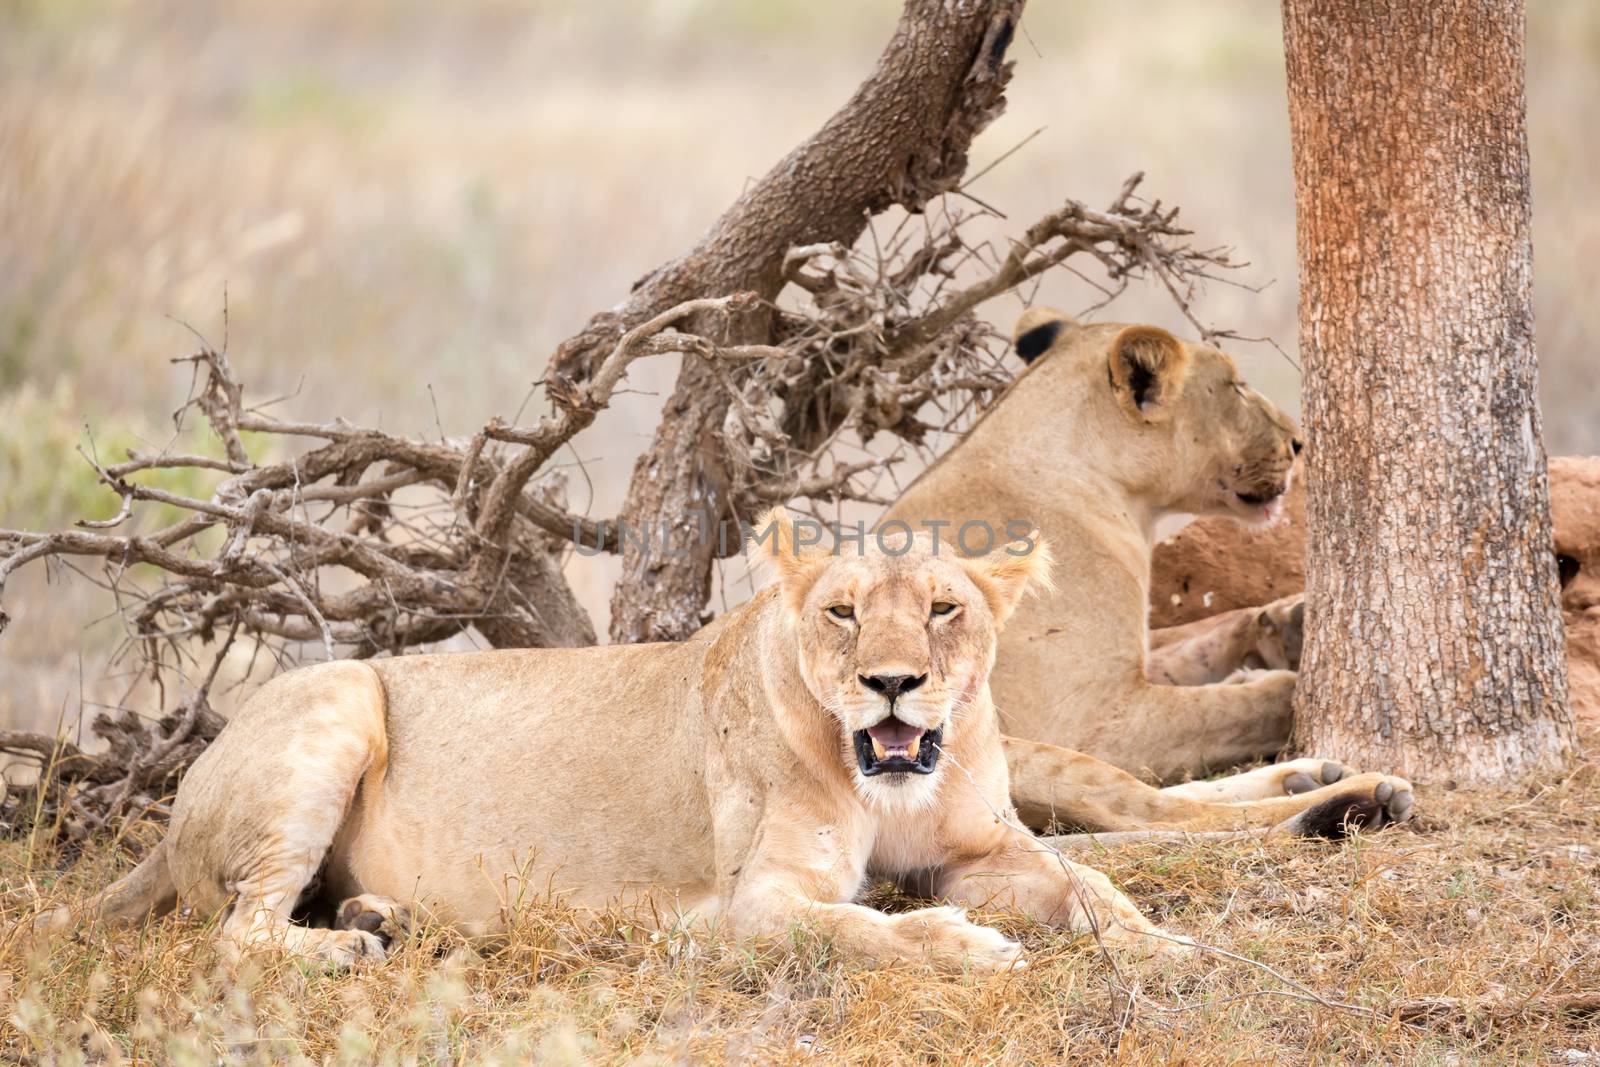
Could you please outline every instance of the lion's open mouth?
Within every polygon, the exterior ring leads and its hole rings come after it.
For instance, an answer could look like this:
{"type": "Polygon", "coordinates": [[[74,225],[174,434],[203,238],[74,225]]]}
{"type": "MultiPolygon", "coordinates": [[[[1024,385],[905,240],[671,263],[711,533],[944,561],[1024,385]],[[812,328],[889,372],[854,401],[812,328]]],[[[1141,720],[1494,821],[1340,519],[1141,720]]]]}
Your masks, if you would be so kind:
{"type": "Polygon", "coordinates": [[[1284,489],[1277,487],[1269,487],[1263,491],[1252,493],[1242,492],[1235,490],[1235,494],[1241,502],[1254,507],[1262,507],[1272,503],[1284,494],[1284,489]]]}
{"type": "Polygon", "coordinates": [[[942,729],[926,730],[901,721],[892,715],[869,728],[856,731],[853,737],[859,767],[863,776],[869,777],[885,773],[907,773],[928,774],[933,772],[941,751],[942,729]]]}
{"type": "Polygon", "coordinates": [[[1271,525],[1280,519],[1284,512],[1284,501],[1288,486],[1286,482],[1278,485],[1253,486],[1250,492],[1224,486],[1225,491],[1233,497],[1229,506],[1239,520],[1251,525],[1271,525]]]}

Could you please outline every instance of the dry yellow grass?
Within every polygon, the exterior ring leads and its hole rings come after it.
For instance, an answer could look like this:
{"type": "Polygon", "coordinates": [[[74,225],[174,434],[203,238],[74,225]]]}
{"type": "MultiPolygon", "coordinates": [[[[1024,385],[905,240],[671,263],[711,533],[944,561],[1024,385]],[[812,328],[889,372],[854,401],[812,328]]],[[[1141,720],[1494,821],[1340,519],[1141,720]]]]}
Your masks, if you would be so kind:
{"type": "MultiPolygon", "coordinates": [[[[1120,982],[1090,939],[1066,937],[1009,915],[985,916],[1026,941],[1031,966],[1002,978],[946,978],[913,968],[859,970],[802,929],[785,945],[645,934],[620,915],[584,916],[547,901],[525,905],[511,937],[477,951],[446,930],[423,930],[385,963],[341,975],[268,953],[231,965],[219,958],[205,923],[171,917],[150,927],[51,940],[27,955],[11,940],[0,949],[0,1054],[51,1062],[102,1056],[147,1063],[636,1062],[1018,1063],[1108,1059],[1126,1063],[1600,1063],[1600,764],[1590,757],[1549,786],[1507,794],[1424,788],[1417,823],[1337,844],[1274,839],[1120,848],[1096,861],[1164,925],[1281,973],[1292,985],[1251,964],[1208,953],[1162,966],[1120,961],[1120,982]]],[[[60,874],[57,854],[17,841],[0,846],[5,923],[96,889],[128,862],[121,851],[99,844],[60,874]]],[[[882,888],[871,899],[892,908],[904,903],[882,888]]]]}

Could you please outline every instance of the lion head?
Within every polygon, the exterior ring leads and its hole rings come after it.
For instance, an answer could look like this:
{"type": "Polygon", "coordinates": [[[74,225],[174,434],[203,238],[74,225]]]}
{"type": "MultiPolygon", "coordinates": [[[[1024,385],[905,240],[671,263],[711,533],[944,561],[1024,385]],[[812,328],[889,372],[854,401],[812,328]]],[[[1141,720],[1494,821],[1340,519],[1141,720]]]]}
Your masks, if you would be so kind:
{"type": "Polygon", "coordinates": [[[1214,346],[1184,341],[1156,326],[1109,324],[1080,325],[1064,313],[1046,308],[1031,308],[1020,317],[1014,333],[1016,351],[1030,366],[1029,376],[1091,376],[1091,388],[1085,391],[1097,409],[1078,413],[1093,419],[1098,437],[1117,441],[1114,472],[1137,488],[1150,491],[1165,508],[1199,514],[1224,514],[1253,524],[1277,519],[1301,444],[1293,421],[1243,381],[1232,359],[1214,346]]]}
{"type": "Polygon", "coordinates": [[[986,688],[1001,628],[1027,590],[1049,583],[1050,549],[1033,535],[983,556],[961,557],[950,544],[906,530],[873,533],[829,547],[805,542],[782,508],[776,508],[755,527],[755,552],[776,574],[801,677],[815,702],[836,722],[840,757],[852,771],[858,791],[870,802],[898,805],[927,803],[933,799],[953,735],[986,688]]]}

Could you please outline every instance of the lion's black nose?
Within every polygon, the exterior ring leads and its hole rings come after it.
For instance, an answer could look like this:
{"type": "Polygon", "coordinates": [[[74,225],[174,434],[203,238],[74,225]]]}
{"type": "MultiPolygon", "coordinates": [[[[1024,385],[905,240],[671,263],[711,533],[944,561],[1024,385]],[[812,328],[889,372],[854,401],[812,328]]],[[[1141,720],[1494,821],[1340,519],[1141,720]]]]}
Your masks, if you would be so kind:
{"type": "Polygon", "coordinates": [[[1292,450],[1294,455],[1298,456],[1303,451],[1303,442],[1298,438],[1292,438],[1292,450]]]}
{"type": "Polygon", "coordinates": [[[884,695],[891,701],[895,700],[900,694],[914,690],[922,685],[927,679],[927,674],[917,676],[906,675],[892,676],[885,675],[867,676],[860,676],[860,681],[870,689],[884,695]]]}

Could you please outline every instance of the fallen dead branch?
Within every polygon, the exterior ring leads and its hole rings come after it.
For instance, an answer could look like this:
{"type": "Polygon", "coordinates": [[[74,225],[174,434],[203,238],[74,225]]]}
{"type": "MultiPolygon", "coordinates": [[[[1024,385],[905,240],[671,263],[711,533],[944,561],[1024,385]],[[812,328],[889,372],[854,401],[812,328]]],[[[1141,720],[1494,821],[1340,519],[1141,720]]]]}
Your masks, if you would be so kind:
{"type": "Polygon", "coordinates": [[[46,823],[75,839],[130,816],[157,810],[176,777],[216,734],[225,720],[210,706],[211,690],[239,637],[253,659],[265,652],[277,666],[295,663],[309,648],[328,658],[403,652],[471,629],[495,647],[566,646],[594,643],[592,625],[562,577],[559,558],[571,537],[586,533],[605,544],[600,524],[567,514],[559,480],[543,470],[551,455],[603,411],[634,360],[692,349],[715,356],[702,339],[670,330],[688,316],[737,313],[754,298],[737,295],[685,302],[621,334],[589,381],[552,395],[553,411],[530,428],[493,420],[470,440],[430,442],[344,422],[306,423],[281,420],[247,405],[225,349],[207,348],[180,360],[195,367],[195,387],[173,418],[180,432],[190,411],[199,410],[221,447],[221,457],[171,451],[135,452],[111,465],[84,453],[103,485],[121,499],[115,516],[58,532],[0,530],[0,593],[15,570],[38,559],[63,564],[111,591],[129,634],[119,658],[132,658],[159,689],[200,676],[168,715],[153,724],[131,709],[96,715],[90,728],[109,748],[97,754],[43,734],[0,733],[0,751],[35,765],[32,781],[7,785],[2,814],[9,828],[46,823]],[[219,472],[223,476],[208,499],[152,485],[147,476],[176,469],[219,472]],[[198,670],[200,650],[225,635],[205,670],[198,670]],[[98,576],[73,565],[86,557],[101,562],[98,576]],[[323,442],[305,452],[290,443],[300,437],[323,442]],[[144,519],[177,515],[146,533],[144,519]],[[259,435],[247,449],[243,433],[259,435]]]}

